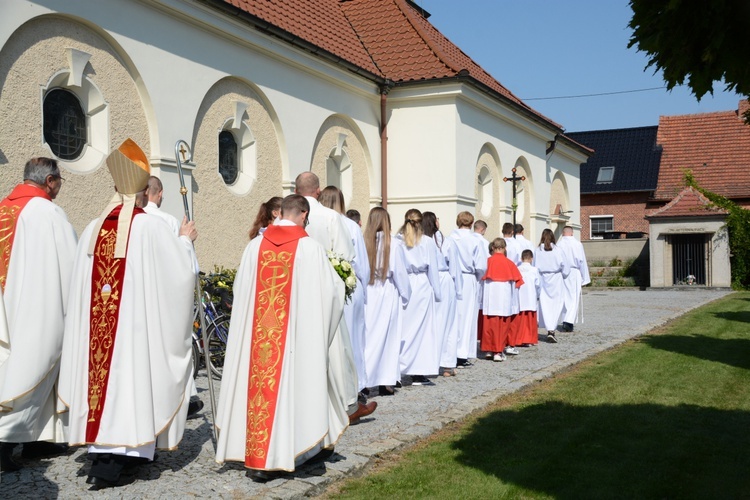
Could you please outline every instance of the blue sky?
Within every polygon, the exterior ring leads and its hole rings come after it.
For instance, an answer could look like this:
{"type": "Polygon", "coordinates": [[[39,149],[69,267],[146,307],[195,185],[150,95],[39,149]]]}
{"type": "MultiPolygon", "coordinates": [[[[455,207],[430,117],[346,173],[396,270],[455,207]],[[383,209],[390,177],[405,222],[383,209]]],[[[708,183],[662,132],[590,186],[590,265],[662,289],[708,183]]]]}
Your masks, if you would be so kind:
{"type": "Polygon", "coordinates": [[[714,96],[706,95],[699,103],[686,86],[676,88],[669,92],[665,89],[586,98],[543,100],[528,100],[534,98],[617,92],[665,86],[660,74],[654,74],[653,68],[645,69],[647,59],[644,53],[627,48],[632,31],[627,27],[632,14],[627,0],[413,0],[431,14],[430,22],[514,94],[570,132],[656,125],[660,115],[673,115],[735,110],[741,97],[733,93],[723,92],[724,84],[714,84],[714,96]]]}

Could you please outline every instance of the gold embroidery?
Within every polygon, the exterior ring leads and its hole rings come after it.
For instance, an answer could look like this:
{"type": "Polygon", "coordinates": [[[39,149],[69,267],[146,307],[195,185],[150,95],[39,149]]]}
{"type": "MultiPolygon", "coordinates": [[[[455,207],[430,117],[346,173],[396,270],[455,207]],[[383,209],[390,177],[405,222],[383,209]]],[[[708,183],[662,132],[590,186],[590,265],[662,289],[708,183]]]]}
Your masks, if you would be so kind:
{"type": "Polygon", "coordinates": [[[0,206],[0,286],[4,291],[6,281],[13,240],[15,226],[21,207],[16,205],[10,206],[0,206]]]}
{"type": "Polygon", "coordinates": [[[102,229],[95,253],[95,262],[98,262],[97,268],[99,277],[95,282],[95,289],[98,293],[92,293],[91,326],[89,352],[93,354],[89,374],[89,421],[95,421],[101,410],[100,404],[103,399],[105,386],[110,366],[110,355],[113,343],[117,321],[117,302],[119,295],[119,282],[115,277],[120,265],[125,263],[122,259],[113,259],[116,231],[102,229]]]}
{"type": "Polygon", "coordinates": [[[277,392],[284,347],[286,339],[285,334],[287,323],[287,309],[289,305],[292,252],[282,251],[278,253],[271,251],[262,251],[258,273],[256,298],[250,363],[251,367],[248,391],[246,457],[260,459],[266,456],[278,396],[277,392]]]}

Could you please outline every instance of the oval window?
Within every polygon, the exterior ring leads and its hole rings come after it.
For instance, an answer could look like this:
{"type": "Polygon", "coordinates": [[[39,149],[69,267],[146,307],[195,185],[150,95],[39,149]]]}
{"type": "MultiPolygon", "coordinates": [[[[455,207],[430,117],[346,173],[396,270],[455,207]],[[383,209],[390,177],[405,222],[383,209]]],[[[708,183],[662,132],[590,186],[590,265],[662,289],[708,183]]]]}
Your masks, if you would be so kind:
{"type": "Polygon", "coordinates": [[[43,104],[43,132],[44,138],[54,155],[63,160],[76,160],[81,156],[87,141],[86,116],[78,99],[73,93],[62,89],[54,89],[46,93],[43,104]]]}

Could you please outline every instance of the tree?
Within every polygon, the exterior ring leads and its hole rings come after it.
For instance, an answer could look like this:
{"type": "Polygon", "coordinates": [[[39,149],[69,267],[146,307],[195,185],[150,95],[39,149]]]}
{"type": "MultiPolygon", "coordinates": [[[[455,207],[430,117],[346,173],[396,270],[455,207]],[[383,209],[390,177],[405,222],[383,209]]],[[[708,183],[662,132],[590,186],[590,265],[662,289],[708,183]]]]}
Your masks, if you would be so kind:
{"type": "MultiPolygon", "coordinates": [[[[650,59],[646,67],[654,66],[656,71],[661,70],[668,89],[686,83],[699,101],[707,93],[713,94],[713,82],[724,82],[726,89],[750,97],[750,36],[746,33],[750,16],[750,0],[629,0],[633,15],[628,27],[634,30],[628,48],[636,46],[637,50],[646,52],[650,59]]],[[[750,122],[750,111],[744,115],[746,122],[750,122]]]]}

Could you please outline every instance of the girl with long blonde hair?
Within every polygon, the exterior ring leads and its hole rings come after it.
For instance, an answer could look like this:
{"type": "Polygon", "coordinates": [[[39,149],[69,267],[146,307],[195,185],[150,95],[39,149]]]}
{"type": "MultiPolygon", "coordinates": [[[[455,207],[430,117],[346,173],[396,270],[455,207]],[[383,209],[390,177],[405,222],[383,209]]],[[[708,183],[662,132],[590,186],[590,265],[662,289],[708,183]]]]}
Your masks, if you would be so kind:
{"type": "Polygon", "coordinates": [[[402,345],[400,357],[400,374],[410,376],[413,385],[435,385],[426,376],[439,374],[439,360],[436,360],[437,344],[442,345],[442,335],[438,336],[435,332],[434,315],[435,302],[441,300],[441,295],[438,262],[439,251],[434,241],[422,233],[422,213],[416,209],[406,211],[404,223],[396,238],[403,244],[406,267],[411,288],[411,296],[409,302],[402,310],[402,330],[401,335],[402,345]]]}
{"type": "Polygon", "coordinates": [[[367,302],[365,309],[366,338],[364,355],[367,378],[367,387],[378,387],[380,396],[394,395],[395,391],[393,387],[399,379],[399,355],[401,335],[398,321],[402,303],[406,303],[410,300],[411,290],[404,260],[404,246],[392,237],[390,219],[387,211],[380,207],[374,207],[370,212],[366,225],[364,239],[371,271],[367,289],[367,302]]]}

